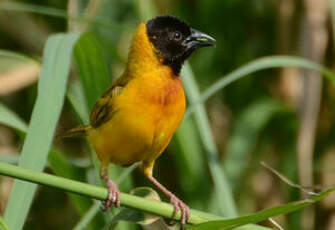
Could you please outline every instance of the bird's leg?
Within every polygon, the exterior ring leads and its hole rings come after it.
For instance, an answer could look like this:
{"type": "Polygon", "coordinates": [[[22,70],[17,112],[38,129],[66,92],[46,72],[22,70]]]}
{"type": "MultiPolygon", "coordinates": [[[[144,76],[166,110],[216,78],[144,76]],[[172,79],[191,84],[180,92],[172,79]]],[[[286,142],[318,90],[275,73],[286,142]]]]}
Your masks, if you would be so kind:
{"type": "Polygon", "coordinates": [[[190,214],[190,210],[188,206],[181,200],[178,198],[170,191],[154,178],[152,175],[153,162],[149,162],[151,163],[149,164],[142,163],[142,169],[144,173],[151,182],[159,189],[170,199],[170,203],[174,206],[174,210],[173,213],[172,218],[173,220],[180,209],[181,212],[181,228],[185,228],[184,227],[188,220],[190,214]]]}
{"type": "Polygon", "coordinates": [[[181,211],[181,224],[182,228],[184,227],[189,217],[190,213],[189,207],[182,201],[178,198],[171,192],[166,188],[152,176],[148,176],[148,179],[159,189],[170,199],[170,203],[174,206],[174,210],[173,212],[172,219],[174,219],[176,215],[179,210],[181,211]]]}
{"type": "Polygon", "coordinates": [[[108,211],[111,206],[119,207],[120,205],[120,193],[117,184],[110,179],[109,176],[109,172],[108,163],[107,165],[103,165],[101,166],[100,175],[102,179],[106,182],[106,185],[108,190],[108,194],[107,198],[104,202],[103,204],[104,206],[103,210],[106,211],[108,211]]]}

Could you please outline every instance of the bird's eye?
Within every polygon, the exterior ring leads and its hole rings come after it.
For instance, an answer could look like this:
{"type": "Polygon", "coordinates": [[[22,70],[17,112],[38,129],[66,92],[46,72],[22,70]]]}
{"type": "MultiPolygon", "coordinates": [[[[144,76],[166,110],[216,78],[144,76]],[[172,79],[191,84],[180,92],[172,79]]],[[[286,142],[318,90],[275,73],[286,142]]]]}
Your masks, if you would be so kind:
{"type": "Polygon", "coordinates": [[[181,33],[177,31],[173,32],[173,38],[175,41],[179,41],[182,37],[181,33]]]}

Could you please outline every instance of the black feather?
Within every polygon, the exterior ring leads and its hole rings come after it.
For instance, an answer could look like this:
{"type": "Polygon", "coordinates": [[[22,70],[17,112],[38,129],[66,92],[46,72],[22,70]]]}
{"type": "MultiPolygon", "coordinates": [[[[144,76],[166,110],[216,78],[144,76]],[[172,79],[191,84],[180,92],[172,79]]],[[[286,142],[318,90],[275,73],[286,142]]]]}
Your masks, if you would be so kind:
{"type": "Polygon", "coordinates": [[[162,63],[169,66],[173,69],[174,74],[179,75],[183,63],[188,56],[185,56],[186,48],[183,44],[183,40],[187,38],[191,33],[191,29],[188,24],[181,20],[173,16],[167,15],[163,15],[154,18],[148,21],[146,25],[147,29],[147,33],[150,40],[163,57],[164,63],[162,63]],[[181,39],[177,41],[173,39],[173,35],[176,31],[181,34],[181,39]]]}

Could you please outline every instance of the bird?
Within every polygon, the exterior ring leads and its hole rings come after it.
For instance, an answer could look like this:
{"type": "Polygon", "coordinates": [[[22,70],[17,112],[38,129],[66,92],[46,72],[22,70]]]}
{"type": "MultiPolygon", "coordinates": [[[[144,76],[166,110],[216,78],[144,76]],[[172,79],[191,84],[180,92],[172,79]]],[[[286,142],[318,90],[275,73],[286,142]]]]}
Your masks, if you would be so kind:
{"type": "Polygon", "coordinates": [[[109,164],[111,163],[123,166],[128,166],[137,162],[141,162],[141,170],[147,179],[167,196],[174,208],[172,219],[181,211],[181,228],[185,226],[190,214],[189,207],[180,199],[153,177],[153,168],[156,160],[167,147],[173,135],[182,121],[185,111],[186,104],[183,86],[180,74],[183,64],[197,48],[212,46],[216,43],[215,39],[207,34],[192,28],[184,21],[174,16],[168,15],[161,15],[149,20],[145,23],[140,23],[133,36],[128,56],[126,67],[122,75],[113,82],[97,101],[90,114],[90,124],[76,127],[65,133],[63,137],[72,137],[85,136],[94,149],[101,163],[100,174],[108,189],[108,196],[104,204],[104,210],[108,210],[111,206],[120,207],[120,192],[117,185],[109,177],[109,164]]]}

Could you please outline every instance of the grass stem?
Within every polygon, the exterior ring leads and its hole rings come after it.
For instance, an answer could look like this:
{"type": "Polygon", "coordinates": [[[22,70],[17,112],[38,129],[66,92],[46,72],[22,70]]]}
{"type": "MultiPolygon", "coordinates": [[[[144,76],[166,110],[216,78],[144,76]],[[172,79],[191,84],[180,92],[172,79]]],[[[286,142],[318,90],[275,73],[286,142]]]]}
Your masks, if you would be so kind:
{"type": "MultiPolygon", "coordinates": [[[[105,188],[92,185],[85,183],[72,180],[60,177],[45,173],[37,172],[30,170],[22,168],[6,163],[0,162],[0,174],[3,175],[13,177],[30,182],[48,186],[60,189],[69,192],[93,198],[99,200],[105,200],[107,196],[107,189],[105,188]]],[[[173,212],[173,208],[170,204],[162,202],[158,202],[123,193],[121,193],[121,205],[152,213],[163,217],[170,218],[173,212]]],[[[222,217],[217,216],[207,213],[195,210],[191,210],[190,218],[189,219],[189,223],[194,224],[200,223],[212,220],[221,219],[222,217]]],[[[180,219],[180,212],[176,215],[176,219],[180,219]]]]}

